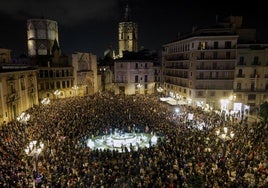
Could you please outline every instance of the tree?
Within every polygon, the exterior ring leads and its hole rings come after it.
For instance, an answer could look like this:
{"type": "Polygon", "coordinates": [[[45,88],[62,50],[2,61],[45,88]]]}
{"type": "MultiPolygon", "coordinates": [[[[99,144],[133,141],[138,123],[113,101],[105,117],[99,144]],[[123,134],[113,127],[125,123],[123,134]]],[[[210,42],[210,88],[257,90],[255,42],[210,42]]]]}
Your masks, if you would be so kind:
{"type": "Polygon", "coordinates": [[[268,102],[264,102],[264,103],[260,105],[260,109],[258,114],[260,119],[262,119],[260,120],[266,124],[268,120],[268,102]]]}

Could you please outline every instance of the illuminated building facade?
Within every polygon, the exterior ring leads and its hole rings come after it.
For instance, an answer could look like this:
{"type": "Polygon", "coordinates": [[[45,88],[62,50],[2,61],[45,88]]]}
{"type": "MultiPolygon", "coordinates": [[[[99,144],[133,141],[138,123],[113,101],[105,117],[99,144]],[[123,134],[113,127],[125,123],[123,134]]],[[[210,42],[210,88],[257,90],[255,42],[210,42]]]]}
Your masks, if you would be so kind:
{"type": "Polygon", "coordinates": [[[77,95],[85,95],[92,94],[98,91],[99,85],[98,87],[97,70],[97,58],[95,54],[89,53],[75,52],[77,53],[72,54],[72,65],[74,68],[74,79],[75,77],[74,83],[77,87],[77,95]]]}
{"type": "Polygon", "coordinates": [[[149,59],[138,58],[129,57],[129,58],[124,55],[124,58],[119,59],[115,60],[114,67],[114,75],[115,93],[118,94],[124,94],[128,95],[137,94],[150,94],[155,92],[155,84],[154,80],[155,76],[155,70],[153,61],[149,59]]]}
{"type": "MultiPolygon", "coordinates": [[[[14,119],[20,115],[24,111],[34,106],[39,104],[38,100],[37,79],[37,70],[32,67],[25,64],[18,64],[5,61],[0,61],[0,124],[4,122],[8,122],[14,119]]],[[[11,56],[9,54],[7,57],[11,56]]]]}
{"type": "Polygon", "coordinates": [[[120,25],[119,26],[118,31],[119,31],[118,35],[119,43],[119,56],[120,58],[123,56],[123,52],[125,51],[132,52],[137,52],[138,48],[138,26],[136,22],[131,21],[130,16],[130,9],[128,4],[127,3],[125,9],[124,20],[118,24],[120,25]]]}
{"type": "Polygon", "coordinates": [[[203,108],[218,109],[228,111],[232,107],[227,105],[221,109],[222,107],[220,100],[227,99],[232,95],[235,69],[237,54],[237,42],[238,36],[234,33],[232,29],[226,28],[210,28],[208,29],[203,29],[195,30],[192,32],[183,36],[179,36],[177,41],[172,42],[163,46],[163,52],[162,61],[164,86],[166,94],[171,96],[179,100],[185,100],[193,105],[203,107],[203,108]]]}
{"type": "Polygon", "coordinates": [[[234,106],[235,110],[239,110],[242,111],[248,109],[252,110],[260,105],[265,101],[268,101],[268,44],[240,44],[239,43],[237,53],[238,51],[237,64],[235,72],[234,89],[234,106]]]}
{"type": "Polygon", "coordinates": [[[27,20],[27,36],[28,54],[29,56],[46,55],[51,55],[52,53],[52,47],[55,41],[59,44],[58,33],[58,29],[57,22],[52,20],[44,19],[31,19],[27,20]]]}

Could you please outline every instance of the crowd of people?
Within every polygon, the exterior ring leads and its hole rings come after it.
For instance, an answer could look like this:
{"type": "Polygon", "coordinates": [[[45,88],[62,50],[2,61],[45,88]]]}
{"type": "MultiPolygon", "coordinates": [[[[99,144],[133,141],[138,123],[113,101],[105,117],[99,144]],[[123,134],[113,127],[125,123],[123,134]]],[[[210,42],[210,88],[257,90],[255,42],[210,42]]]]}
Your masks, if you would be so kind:
{"type": "Polygon", "coordinates": [[[48,105],[36,106],[26,111],[30,114],[30,120],[26,122],[13,121],[4,123],[0,127],[0,187],[9,188],[47,187],[52,188],[94,188],[100,187],[107,188],[130,188],[134,187],[155,188],[218,187],[258,187],[263,188],[268,187],[268,136],[268,125],[260,122],[249,122],[237,117],[222,113],[206,112],[201,109],[186,105],[179,106],[180,113],[175,112],[174,107],[159,101],[159,97],[152,95],[116,95],[109,93],[99,93],[91,96],[67,98],[54,100],[48,105]],[[119,152],[115,150],[106,150],[92,149],[81,143],[85,142],[87,138],[105,134],[111,129],[128,131],[135,124],[140,130],[163,136],[158,143],[148,148],[140,148],[136,150],[125,150],[125,152],[119,152]],[[33,139],[45,146],[37,157],[27,155],[25,149],[33,139]],[[222,137],[216,133],[226,127],[233,132],[232,137],[222,137]],[[191,112],[193,118],[188,117],[191,112]]]}

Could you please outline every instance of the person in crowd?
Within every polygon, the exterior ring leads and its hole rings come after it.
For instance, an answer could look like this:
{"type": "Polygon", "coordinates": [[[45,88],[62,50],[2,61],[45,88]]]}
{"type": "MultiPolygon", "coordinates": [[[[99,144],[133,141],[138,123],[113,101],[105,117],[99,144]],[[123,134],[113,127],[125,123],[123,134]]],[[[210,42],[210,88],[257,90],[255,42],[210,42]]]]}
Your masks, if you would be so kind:
{"type": "Polygon", "coordinates": [[[231,117],[232,121],[227,121],[225,117],[213,112],[206,112],[199,108],[185,105],[180,106],[182,113],[178,114],[174,113],[173,107],[159,101],[157,97],[152,95],[116,95],[109,93],[99,93],[91,96],[67,98],[53,101],[48,105],[36,106],[26,111],[32,116],[26,124],[16,121],[6,122],[0,126],[0,187],[16,187],[21,188],[34,187],[63,188],[93,188],[97,187],[112,188],[127,188],[136,187],[154,188],[219,187],[268,187],[268,163],[267,159],[268,149],[268,126],[261,123],[252,123],[241,121],[237,118],[231,117]],[[93,150],[84,144],[88,138],[92,138],[110,133],[115,130],[138,132],[152,132],[152,134],[164,136],[154,145],[150,144],[149,148],[139,148],[135,150],[126,148],[124,152],[106,149],[102,150],[98,149],[93,150]],[[24,150],[33,139],[44,143],[44,147],[38,158],[37,162],[33,156],[28,156],[24,150]],[[224,126],[234,133],[234,138],[224,139],[215,133],[224,126]],[[38,170],[40,181],[36,182],[33,169],[38,170]],[[188,119],[189,113],[193,114],[194,119],[188,119]],[[34,169],[35,161],[37,165],[34,169]]]}

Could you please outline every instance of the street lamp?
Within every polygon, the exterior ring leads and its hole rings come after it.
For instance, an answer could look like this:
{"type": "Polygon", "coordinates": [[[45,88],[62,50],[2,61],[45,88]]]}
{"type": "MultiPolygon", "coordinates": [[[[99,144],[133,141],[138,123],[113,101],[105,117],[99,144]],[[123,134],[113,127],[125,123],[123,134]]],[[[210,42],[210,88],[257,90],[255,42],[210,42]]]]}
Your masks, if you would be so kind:
{"type": "Polygon", "coordinates": [[[60,94],[60,91],[58,90],[57,89],[54,93],[54,95],[56,96],[56,100],[60,94]]]}
{"type": "Polygon", "coordinates": [[[137,83],[137,88],[139,89],[139,93],[140,95],[140,90],[143,86],[143,85],[139,83],[138,85],[137,83]]]}
{"type": "Polygon", "coordinates": [[[50,104],[50,99],[49,98],[46,98],[42,99],[41,103],[44,105],[46,105],[50,104]]]}
{"type": "Polygon", "coordinates": [[[75,85],[71,88],[75,90],[75,96],[77,96],[77,93],[78,87],[79,86],[75,85]]]}
{"type": "Polygon", "coordinates": [[[34,188],[36,184],[40,183],[42,176],[39,175],[38,164],[38,157],[39,155],[42,151],[44,147],[44,145],[40,140],[39,142],[35,140],[34,140],[29,143],[29,144],[25,149],[25,153],[29,156],[34,158],[34,166],[33,164],[35,173],[34,180],[34,184],[33,182],[34,188]]]}
{"type": "Polygon", "coordinates": [[[27,123],[30,119],[30,115],[28,113],[24,112],[23,111],[20,115],[20,116],[17,117],[17,121],[19,121],[19,122],[27,124],[27,123]]]}
{"type": "Polygon", "coordinates": [[[158,87],[157,90],[160,94],[161,97],[164,90],[162,87],[158,87]]]}

